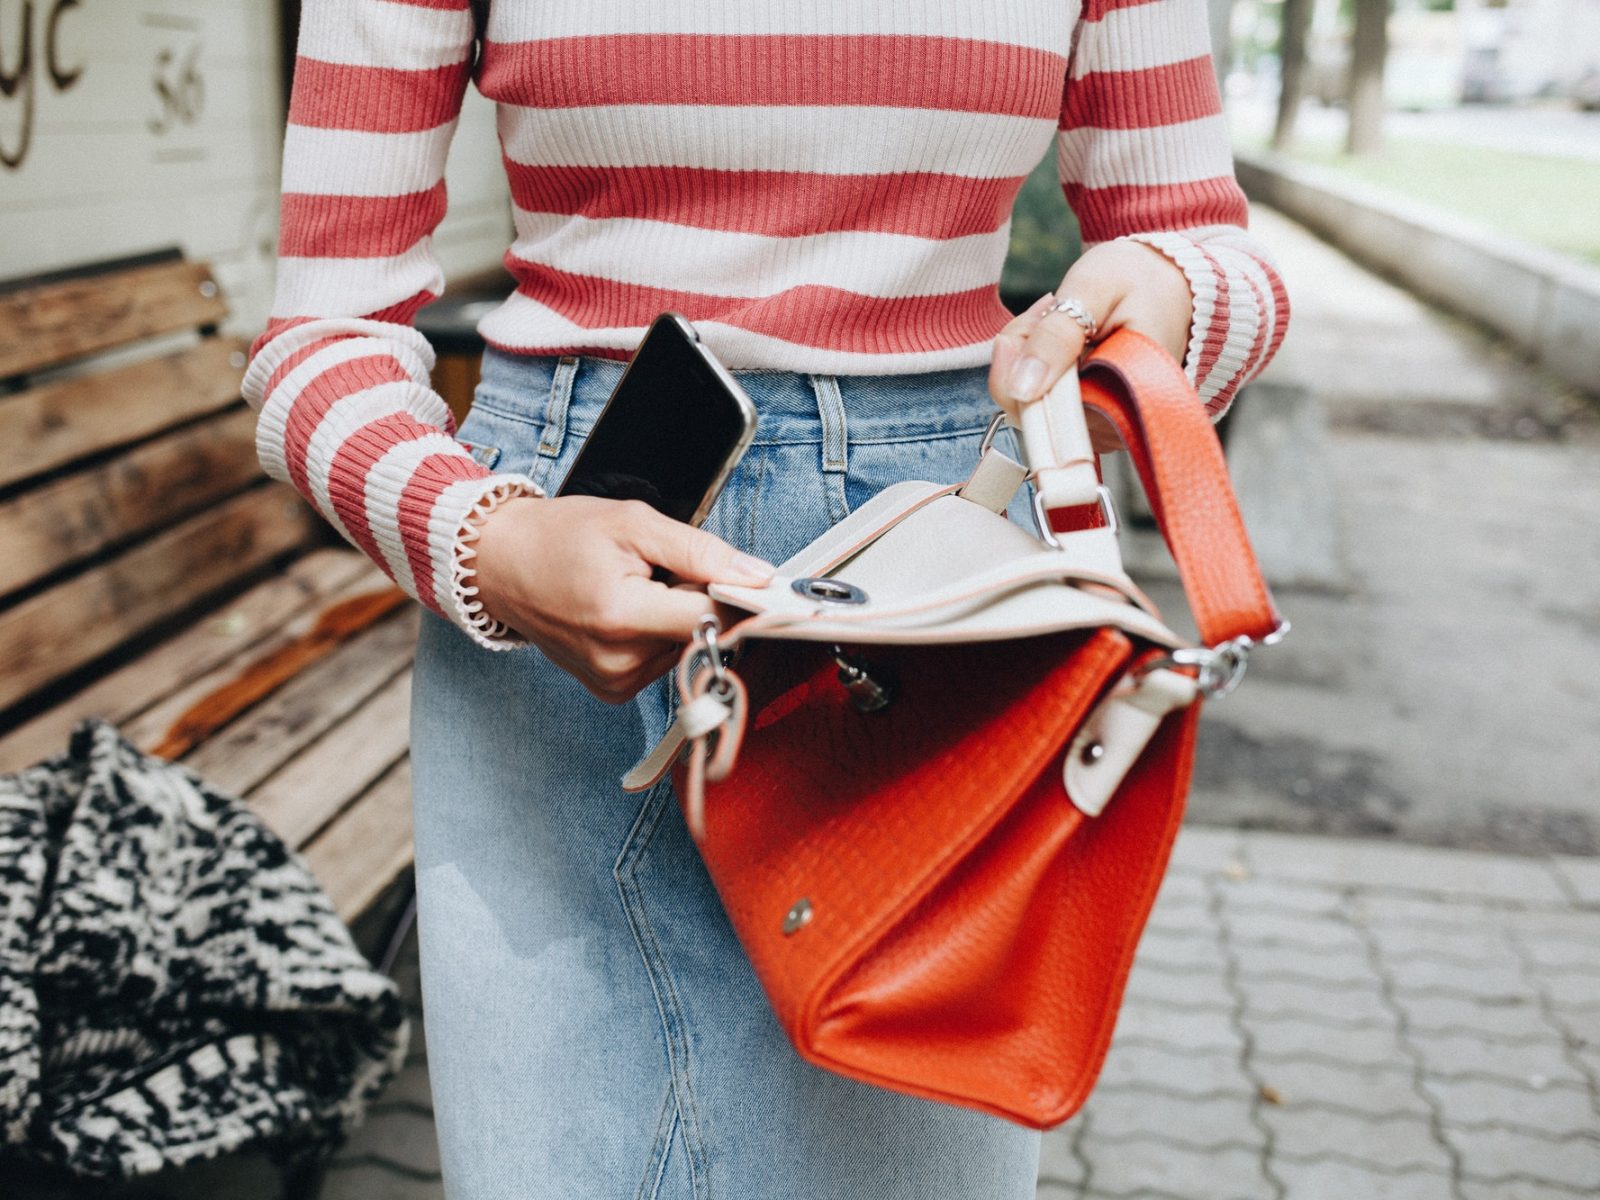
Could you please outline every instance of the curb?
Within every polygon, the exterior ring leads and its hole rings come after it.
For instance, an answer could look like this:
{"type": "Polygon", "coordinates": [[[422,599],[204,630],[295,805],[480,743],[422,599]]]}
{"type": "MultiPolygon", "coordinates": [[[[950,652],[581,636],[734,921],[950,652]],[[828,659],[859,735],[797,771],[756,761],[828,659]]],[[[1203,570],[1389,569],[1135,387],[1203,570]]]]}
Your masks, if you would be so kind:
{"type": "Polygon", "coordinates": [[[1397,279],[1416,293],[1492,328],[1556,376],[1590,394],[1600,395],[1600,269],[1498,234],[1484,226],[1347,179],[1330,170],[1287,160],[1280,155],[1236,153],[1237,176],[1247,195],[1293,218],[1364,264],[1397,279]]]}

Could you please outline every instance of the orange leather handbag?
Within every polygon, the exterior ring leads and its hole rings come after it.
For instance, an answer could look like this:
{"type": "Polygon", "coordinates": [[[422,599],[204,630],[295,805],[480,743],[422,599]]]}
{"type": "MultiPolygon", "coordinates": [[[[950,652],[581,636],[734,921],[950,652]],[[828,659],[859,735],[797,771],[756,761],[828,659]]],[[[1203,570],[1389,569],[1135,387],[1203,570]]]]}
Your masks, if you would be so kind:
{"type": "Polygon", "coordinates": [[[637,791],[675,769],[679,796],[725,908],[786,1031],[807,1061],[858,1080],[1048,1128],[1079,1109],[1101,1067],[1133,955],[1167,862],[1190,780],[1200,701],[1236,684],[1250,648],[1285,631],[1262,581],[1239,516],[1217,439],[1194,392],[1171,357],[1135,333],[1116,333],[1097,349],[1074,376],[1021,414],[1030,473],[987,442],[973,477],[956,487],[910,481],[888,488],[783,566],[767,588],[713,587],[738,620],[706,623],[678,669],[681,703],[673,730],[624,782],[637,791]],[[1111,511],[1086,431],[1084,404],[1103,412],[1121,433],[1179,569],[1201,638],[1196,646],[1172,631],[1122,569],[1111,511]],[[1005,506],[1031,475],[1040,537],[1005,519],[1005,506]]]}

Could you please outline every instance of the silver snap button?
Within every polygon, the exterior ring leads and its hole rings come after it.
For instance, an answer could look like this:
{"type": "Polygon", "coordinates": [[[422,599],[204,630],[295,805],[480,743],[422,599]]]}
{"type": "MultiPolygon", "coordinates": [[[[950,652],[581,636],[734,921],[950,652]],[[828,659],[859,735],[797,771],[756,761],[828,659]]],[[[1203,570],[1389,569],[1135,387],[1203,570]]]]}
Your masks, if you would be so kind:
{"type": "Polygon", "coordinates": [[[1098,741],[1091,741],[1084,746],[1080,752],[1080,760],[1087,765],[1097,762],[1105,756],[1105,747],[1098,741]]]}

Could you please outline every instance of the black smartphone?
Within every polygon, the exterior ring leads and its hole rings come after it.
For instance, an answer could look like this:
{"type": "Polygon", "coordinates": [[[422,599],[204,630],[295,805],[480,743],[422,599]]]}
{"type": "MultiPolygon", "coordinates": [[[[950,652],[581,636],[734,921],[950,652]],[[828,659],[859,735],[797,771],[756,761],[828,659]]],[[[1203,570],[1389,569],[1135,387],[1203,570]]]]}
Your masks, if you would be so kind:
{"type": "Polygon", "coordinates": [[[629,363],[556,494],[642,500],[674,519],[698,526],[705,519],[727,479],[753,439],[757,417],[754,403],[700,339],[690,323],[679,314],[666,311],[654,320],[629,363]]]}

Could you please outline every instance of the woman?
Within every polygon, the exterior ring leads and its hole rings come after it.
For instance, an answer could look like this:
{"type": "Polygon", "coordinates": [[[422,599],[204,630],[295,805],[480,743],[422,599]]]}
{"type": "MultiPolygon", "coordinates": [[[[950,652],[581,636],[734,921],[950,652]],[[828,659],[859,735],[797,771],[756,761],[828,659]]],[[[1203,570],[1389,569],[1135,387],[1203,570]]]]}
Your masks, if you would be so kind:
{"type": "Polygon", "coordinates": [[[478,44],[469,0],[306,0],[286,145],[279,298],[246,378],[263,460],[428,608],[417,659],[412,732],[423,989],[443,1170],[450,1197],[851,1198],[1032,1197],[1039,1137],[1002,1121],[848,1082],[805,1066],[786,1044],[727,925],[665,783],[640,798],[622,794],[616,780],[669,723],[665,671],[708,603],[697,582],[753,583],[864,499],[899,478],[959,479],[970,469],[994,403],[1013,410],[1043,394],[1098,332],[1135,327],[1179,357],[1215,416],[1276,348],[1287,315],[1281,284],[1243,228],[1199,0],[990,0],[492,0],[478,44]],[[700,531],[637,506],[590,498],[549,499],[651,318],[681,310],[756,400],[758,439],[700,531]],[[480,326],[491,348],[472,414],[458,433],[428,382],[432,353],[408,322],[442,285],[428,241],[445,208],[441,166],[468,76],[496,103],[518,236],[508,256],[518,290],[480,326]],[[1054,294],[1012,320],[996,298],[1011,205],[1023,177],[1052,146],[1089,247],[1054,294]],[[670,588],[650,578],[658,565],[691,582],[670,588]]]}

